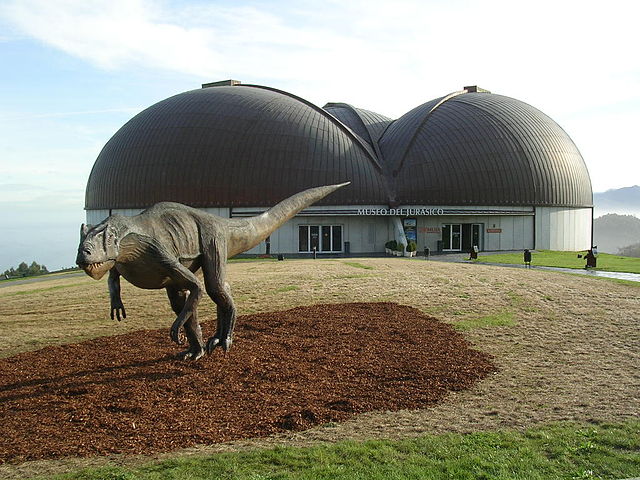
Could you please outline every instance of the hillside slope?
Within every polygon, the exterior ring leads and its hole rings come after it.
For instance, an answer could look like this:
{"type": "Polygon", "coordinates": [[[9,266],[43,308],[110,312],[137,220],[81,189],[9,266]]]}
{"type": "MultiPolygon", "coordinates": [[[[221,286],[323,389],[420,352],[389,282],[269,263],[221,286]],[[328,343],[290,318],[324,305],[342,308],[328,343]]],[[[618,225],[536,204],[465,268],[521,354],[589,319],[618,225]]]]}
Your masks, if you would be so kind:
{"type": "Polygon", "coordinates": [[[640,242],[640,218],[630,215],[608,214],[594,219],[594,244],[598,246],[599,251],[609,253],[617,254],[619,249],[640,242]]]}
{"type": "Polygon", "coordinates": [[[609,213],[613,213],[621,215],[634,215],[640,219],[640,186],[636,185],[630,187],[626,187],[618,189],[612,189],[605,192],[593,193],[594,210],[594,217],[599,217],[609,213]]]}

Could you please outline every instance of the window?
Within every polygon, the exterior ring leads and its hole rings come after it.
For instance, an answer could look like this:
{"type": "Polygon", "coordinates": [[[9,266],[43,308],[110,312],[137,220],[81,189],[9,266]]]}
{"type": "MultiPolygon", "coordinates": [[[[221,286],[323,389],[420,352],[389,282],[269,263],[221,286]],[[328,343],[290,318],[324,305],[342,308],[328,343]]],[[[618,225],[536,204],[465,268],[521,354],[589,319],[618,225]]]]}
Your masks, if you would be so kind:
{"type": "Polygon", "coordinates": [[[329,253],[342,252],[342,225],[299,225],[299,252],[311,252],[315,251],[321,253],[329,253]]]}
{"type": "Polygon", "coordinates": [[[336,252],[342,251],[342,227],[340,226],[333,226],[331,227],[332,231],[332,250],[336,252]]]}
{"type": "Polygon", "coordinates": [[[299,229],[299,252],[306,252],[310,250],[309,247],[309,241],[308,226],[300,226],[299,229]]]}

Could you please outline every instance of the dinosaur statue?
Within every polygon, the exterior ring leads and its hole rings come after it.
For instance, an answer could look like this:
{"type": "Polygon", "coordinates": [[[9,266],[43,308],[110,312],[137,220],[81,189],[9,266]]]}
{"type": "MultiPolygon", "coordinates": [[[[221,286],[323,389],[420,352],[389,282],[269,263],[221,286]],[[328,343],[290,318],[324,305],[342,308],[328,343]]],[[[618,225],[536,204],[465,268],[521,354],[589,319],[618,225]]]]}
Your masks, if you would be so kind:
{"type": "Polygon", "coordinates": [[[163,202],[153,206],[136,216],[112,215],[96,226],[82,225],[80,242],[76,262],[90,277],[99,280],[109,271],[108,283],[111,305],[111,319],[127,318],[120,294],[120,275],[138,288],[151,289],[165,288],[172,308],[177,316],[170,331],[171,340],[182,345],[181,330],[183,326],[189,348],[179,354],[179,358],[197,360],[219,346],[226,352],[232,344],[236,310],[225,275],[226,260],[257,245],[300,211],[350,182],[313,188],[294,194],[260,215],[244,219],[223,218],[179,203],[163,202]],[[204,289],[217,306],[217,329],[205,346],[197,316],[197,305],[202,295],[203,287],[195,273],[199,268],[203,270],[204,289]]]}

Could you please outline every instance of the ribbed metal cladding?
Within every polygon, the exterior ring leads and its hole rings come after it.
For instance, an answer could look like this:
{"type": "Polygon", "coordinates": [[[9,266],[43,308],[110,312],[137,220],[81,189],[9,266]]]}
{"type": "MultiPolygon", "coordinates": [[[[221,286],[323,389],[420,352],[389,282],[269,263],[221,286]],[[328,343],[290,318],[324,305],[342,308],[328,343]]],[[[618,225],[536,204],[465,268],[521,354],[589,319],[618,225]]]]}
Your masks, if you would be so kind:
{"type": "Polygon", "coordinates": [[[385,133],[380,142],[380,150],[390,170],[397,203],[406,204],[473,205],[526,205],[587,207],[592,205],[591,183],[585,163],[576,146],[565,132],[549,117],[527,104],[511,98],[489,93],[462,93],[442,101],[437,99],[418,107],[396,121],[385,133]]]}
{"type": "Polygon", "coordinates": [[[377,166],[375,156],[346,133],[345,126],[325,112],[283,92],[247,86],[223,86],[190,91],[171,97],[152,106],[131,119],[106,144],[96,161],[88,181],[85,204],[87,209],[116,208],[144,208],[160,201],[175,201],[197,207],[236,206],[269,206],[296,192],[315,186],[351,181],[352,185],[337,191],[318,204],[337,205],[366,203],[385,204],[386,193],[381,172],[377,166]]]}
{"type": "Polygon", "coordinates": [[[393,121],[393,120],[383,115],[363,109],[357,108],[345,103],[328,103],[322,108],[334,116],[375,149],[376,143],[386,129],[393,121]]]}
{"type": "Polygon", "coordinates": [[[267,87],[241,85],[212,87],[182,93],[155,104],[130,120],[106,144],[95,163],[86,190],[86,209],[144,208],[160,201],[175,201],[198,207],[269,206],[305,188],[348,181],[353,183],[321,201],[320,205],[513,205],[587,207],[592,205],[592,190],[587,168],[575,144],[553,120],[532,106],[511,98],[484,92],[455,92],[420,105],[396,120],[342,103],[325,104],[324,110],[292,94],[267,87]]]}

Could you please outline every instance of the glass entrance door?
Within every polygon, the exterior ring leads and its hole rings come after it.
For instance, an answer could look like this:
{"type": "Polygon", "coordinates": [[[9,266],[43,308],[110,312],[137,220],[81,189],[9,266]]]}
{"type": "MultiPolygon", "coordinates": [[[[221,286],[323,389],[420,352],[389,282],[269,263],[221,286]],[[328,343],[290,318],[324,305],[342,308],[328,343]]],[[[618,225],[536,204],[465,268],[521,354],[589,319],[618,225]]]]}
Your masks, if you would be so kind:
{"type": "Polygon", "coordinates": [[[462,247],[462,224],[443,224],[442,229],[442,243],[444,251],[460,251],[462,247]]]}
{"type": "Polygon", "coordinates": [[[310,251],[318,251],[320,250],[319,246],[320,246],[319,226],[315,225],[311,226],[309,226],[310,242],[310,251]]]}
{"type": "Polygon", "coordinates": [[[481,248],[480,240],[481,224],[472,224],[472,246],[477,246],[479,250],[481,248]]]}
{"type": "Polygon", "coordinates": [[[462,246],[462,224],[452,224],[451,237],[451,250],[461,250],[462,246]]]}
{"type": "Polygon", "coordinates": [[[299,243],[298,252],[305,252],[332,253],[342,252],[342,225],[299,225],[299,243]]]}
{"type": "Polygon", "coordinates": [[[482,244],[481,246],[482,237],[481,239],[482,225],[480,224],[470,224],[466,223],[462,225],[462,235],[461,250],[464,252],[470,252],[474,246],[478,248],[478,250],[482,250],[482,244]]]}

